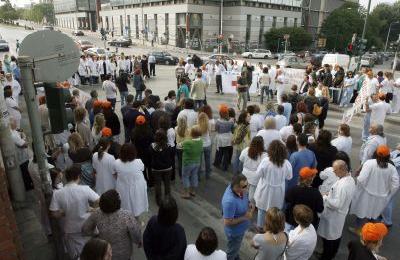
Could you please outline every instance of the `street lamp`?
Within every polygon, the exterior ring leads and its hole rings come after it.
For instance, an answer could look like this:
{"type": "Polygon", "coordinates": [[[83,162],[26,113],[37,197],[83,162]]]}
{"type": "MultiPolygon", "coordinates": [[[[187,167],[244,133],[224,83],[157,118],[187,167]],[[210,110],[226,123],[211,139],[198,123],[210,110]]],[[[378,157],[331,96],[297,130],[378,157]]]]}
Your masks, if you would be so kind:
{"type": "MultiPolygon", "coordinates": [[[[365,19],[362,33],[361,42],[363,42],[365,37],[367,24],[369,12],[370,12],[371,4],[371,0],[369,0],[368,5],[368,6],[365,19]]],[[[359,59],[357,65],[357,72],[360,69],[362,54],[360,51],[359,59]]]]}
{"type": "Polygon", "coordinates": [[[386,52],[387,51],[387,47],[390,34],[392,25],[396,24],[400,24],[400,22],[398,21],[393,21],[392,23],[391,21],[389,28],[386,40],[385,47],[384,51],[386,52]]]}

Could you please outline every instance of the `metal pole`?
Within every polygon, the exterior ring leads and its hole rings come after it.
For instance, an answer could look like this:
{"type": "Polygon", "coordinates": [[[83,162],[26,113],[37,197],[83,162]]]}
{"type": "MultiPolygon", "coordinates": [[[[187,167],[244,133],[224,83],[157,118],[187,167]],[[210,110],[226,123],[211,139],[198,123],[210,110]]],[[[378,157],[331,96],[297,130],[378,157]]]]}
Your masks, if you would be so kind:
{"type": "Polygon", "coordinates": [[[287,49],[287,45],[288,39],[285,39],[285,47],[284,52],[286,55],[287,49]]]}
{"type": "Polygon", "coordinates": [[[145,34],[144,27],[144,19],[143,4],[143,0],[140,0],[141,10],[142,26],[142,45],[144,45],[144,32],[145,34]]]}
{"type": "Polygon", "coordinates": [[[16,147],[13,141],[11,136],[11,132],[9,126],[9,116],[3,95],[0,95],[0,145],[3,163],[7,177],[7,179],[11,189],[11,195],[13,202],[22,203],[26,201],[26,192],[19,165],[18,164],[16,154],[16,147]]]}
{"type": "MultiPolygon", "coordinates": [[[[362,34],[361,41],[363,41],[365,37],[367,24],[369,14],[371,6],[371,0],[369,0],[368,4],[367,11],[364,23],[362,34]]],[[[362,54],[360,51],[359,59],[357,65],[357,71],[359,70],[361,62],[362,54]]]]}
{"type": "Polygon", "coordinates": [[[394,76],[394,74],[397,66],[398,52],[400,48],[400,33],[397,41],[397,44],[398,42],[396,49],[395,55],[393,63],[392,72],[394,76]]]}
{"type": "Polygon", "coordinates": [[[389,27],[388,33],[387,34],[387,38],[386,39],[384,52],[386,52],[387,51],[387,47],[390,34],[392,24],[394,23],[392,22],[389,27]]]}
{"type": "MultiPolygon", "coordinates": [[[[220,37],[223,33],[223,0],[221,0],[220,9],[220,37]]],[[[222,39],[221,39],[219,47],[219,52],[221,55],[222,51],[222,39]]]]}
{"type": "Polygon", "coordinates": [[[37,159],[39,172],[41,180],[42,186],[42,191],[47,195],[52,193],[51,185],[48,179],[47,158],[44,144],[43,133],[41,127],[41,122],[39,114],[37,113],[38,109],[38,106],[36,102],[36,97],[33,82],[33,58],[25,56],[19,56],[18,61],[21,71],[21,75],[22,81],[24,88],[24,96],[26,103],[31,129],[33,144],[34,151],[37,159]]]}

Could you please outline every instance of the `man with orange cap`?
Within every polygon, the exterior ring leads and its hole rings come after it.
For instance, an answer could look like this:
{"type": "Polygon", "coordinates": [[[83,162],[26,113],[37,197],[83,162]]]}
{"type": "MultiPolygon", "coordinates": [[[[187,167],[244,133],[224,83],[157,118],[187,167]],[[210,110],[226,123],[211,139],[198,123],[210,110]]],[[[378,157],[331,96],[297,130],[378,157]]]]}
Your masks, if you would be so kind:
{"type": "Polygon", "coordinates": [[[320,217],[320,221],[317,233],[322,239],[323,243],[323,251],[321,259],[326,260],[330,260],[335,257],[339,248],[345,221],[353,195],[355,188],[355,182],[349,171],[348,166],[344,160],[335,160],[332,167],[334,173],[339,179],[331,188],[328,194],[323,195],[324,205],[324,210],[320,217]]]}
{"type": "Polygon", "coordinates": [[[371,112],[370,120],[370,124],[378,124],[383,125],[385,120],[386,115],[391,113],[391,105],[385,102],[386,95],[384,93],[380,93],[376,95],[371,96],[374,103],[370,105],[367,101],[365,104],[365,108],[366,112],[371,112]]]}
{"type": "Polygon", "coordinates": [[[362,169],[357,179],[357,185],[349,213],[357,216],[356,224],[356,228],[349,228],[350,232],[358,233],[358,228],[360,228],[364,221],[364,219],[376,219],[379,217],[386,206],[399,187],[399,176],[395,167],[389,163],[390,159],[390,148],[385,145],[379,145],[376,151],[376,159],[369,159],[363,164],[362,169]]]}
{"type": "Polygon", "coordinates": [[[381,256],[377,254],[382,243],[383,238],[387,235],[388,231],[387,227],[382,223],[371,223],[369,222],[364,225],[361,230],[361,239],[349,242],[348,246],[349,252],[348,260],[386,260],[386,258],[381,256]]]}
{"type": "Polygon", "coordinates": [[[286,211],[285,209],[286,221],[292,228],[297,225],[294,219],[293,214],[293,208],[299,204],[303,204],[309,207],[313,212],[313,219],[312,223],[315,229],[318,230],[319,220],[318,213],[322,213],[324,209],[323,200],[322,196],[318,189],[311,186],[314,178],[318,172],[316,168],[304,167],[299,170],[299,181],[298,185],[288,189],[285,195],[286,211]]]}

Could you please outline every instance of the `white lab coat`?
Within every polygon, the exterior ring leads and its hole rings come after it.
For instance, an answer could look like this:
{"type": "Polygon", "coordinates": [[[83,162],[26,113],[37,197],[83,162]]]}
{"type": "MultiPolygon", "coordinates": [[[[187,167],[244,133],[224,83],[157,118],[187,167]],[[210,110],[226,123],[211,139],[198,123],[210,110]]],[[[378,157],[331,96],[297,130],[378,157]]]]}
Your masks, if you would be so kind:
{"type": "Polygon", "coordinates": [[[144,166],[143,162],[139,159],[136,159],[130,162],[125,163],[118,159],[115,163],[115,171],[117,174],[116,190],[119,192],[121,200],[121,208],[129,211],[134,214],[135,217],[140,216],[143,212],[147,212],[148,210],[147,184],[143,176],[144,166]]]}
{"type": "Polygon", "coordinates": [[[368,160],[371,159],[374,153],[379,145],[386,145],[386,137],[383,137],[379,135],[372,135],[368,137],[367,141],[363,143],[360,149],[360,160],[362,164],[368,160]]]}
{"type": "Polygon", "coordinates": [[[353,198],[350,213],[355,215],[360,218],[368,218],[375,219],[380,215],[392,196],[397,190],[399,187],[399,176],[394,166],[389,163],[387,168],[380,168],[377,163],[376,159],[366,160],[359,175],[357,178],[357,186],[353,198]]]}
{"type": "Polygon", "coordinates": [[[265,211],[272,207],[282,208],[284,200],[285,192],[285,181],[292,179],[292,167],[289,161],[285,159],[282,167],[278,167],[270,161],[269,157],[266,157],[260,164],[256,172],[256,178],[260,178],[254,195],[254,199],[256,203],[257,208],[261,209],[265,211]]]}
{"type": "Polygon", "coordinates": [[[87,77],[89,76],[88,69],[87,61],[82,59],[81,59],[79,64],[78,71],[79,75],[82,77],[87,77]]]}
{"type": "Polygon", "coordinates": [[[91,60],[93,59],[89,59],[87,65],[88,63],[88,67],[90,76],[99,76],[99,73],[98,62],[96,61],[91,60]]]}
{"type": "Polygon", "coordinates": [[[21,87],[19,83],[19,82],[14,79],[10,80],[12,81],[6,81],[5,85],[10,85],[12,90],[12,96],[17,103],[18,105],[19,99],[19,95],[21,92],[21,87]]]}
{"type": "Polygon", "coordinates": [[[99,159],[97,151],[92,158],[93,169],[95,170],[96,174],[96,184],[95,188],[97,193],[101,195],[105,192],[111,189],[115,189],[116,182],[115,175],[115,157],[106,152],[105,151],[100,161],[99,159]]]}
{"type": "Polygon", "coordinates": [[[392,113],[399,113],[400,109],[400,78],[398,78],[395,83],[393,87],[393,100],[391,104],[392,108],[392,113]]]}
{"type": "Polygon", "coordinates": [[[328,195],[323,196],[324,202],[324,210],[320,216],[319,226],[317,231],[318,235],[328,240],[335,240],[341,237],[346,217],[348,212],[355,188],[355,182],[353,178],[349,175],[338,180],[332,187],[328,195]]]}
{"type": "Polygon", "coordinates": [[[331,143],[332,145],[336,147],[338,151],[342,151],[346,153],[346,154],[350,156],[351,155],[352,145],[352,139],[349,135],[349,137],[343,136],[338,136],[338,137],[332,140],[331,143]]]}
{"type": "Polygon", "coordinates": [[[101,60],[99,61],[98,62],[99,74],[101,75],[105,75],[113,73],[112,72],[111,64],[109,60],[101,60]],[[104,68],[104,61],[106,66],[105,67],[105,71],[104,68]]]}

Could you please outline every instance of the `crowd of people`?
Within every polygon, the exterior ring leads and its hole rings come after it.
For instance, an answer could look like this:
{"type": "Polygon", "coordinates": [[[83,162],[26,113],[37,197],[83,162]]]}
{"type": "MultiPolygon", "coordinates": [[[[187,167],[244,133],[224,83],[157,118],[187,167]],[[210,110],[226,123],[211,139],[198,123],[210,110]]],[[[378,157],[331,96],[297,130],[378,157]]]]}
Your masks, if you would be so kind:
{"type": "MultiPolygon", "coordinates": [[[[320,259],[334,259],[339,249],[345,221],[348,214],[356,215],[356,221],[349,231],[361,236],[348,244],[348,259],[386,259],[378,254],[384,238],[392,224],[393,198],[399,187],[400,146],[389,148],[384,131],[385,116],[397,110],[400,84],[395,82],[390,72],[374,75],[371,69],[363,69],[355,79],[349,71],[345,77],[344,70],[336,65],[332,74],[329,67],[307,69],[302,84],[285,91],[285,69],[259,65],[256,69],[246,62],[240,66],[233,62],[229,64],[219,61],[203,66],[197,62],[181,60],[175,72],[178,90],[170,90],[163,100],[145,85],[146,80],[155,74],[155,65],[148,71],[148,63],[153,63],[153,57],[141,56],[140,60],[121,55],[120,59],[112,60],[83,56],[73,83],[79,79],[81,84],[101,82],[107,99],[101,101],[96,90],[91,91],[90,98],[84,102],[78,89],[73,91],[71,101],[74,117],[68,129],[61,133],[46,135],[45,142],[51,168],[49,177],[54,191],[49,209],[52,217],[59,219],[66,251],[72,259],[132,259],[134,244],[144,249],[147,259],[239,259],[240,250],[245,233],[250,230],[256,234],[252,239],[256,259],[309,259],[313,254],[320,259]],[[218,237],[212,227],[204,227],[193,245],[186,240],[185,228],[178,223],[179,210],[171,190],[171,184],[179,181],[182,199],[195,200],[200,181],[211,182],[213,174],[232,174],[232,180],[221,196],[222,217],[227,244],[226,253],[218,249],[218,237]],[[332,87],[342,88],[338,98],[341,106],[347,106],[361,96],[361,104],[364,110],[363,142],[358,162],[350,160],[352,149],[351,127],[347,124],[339,124],[336,138],[323,126],[328,113],[332,87]],[[224,104],[214,108],[207,103],[207,90],[215,83],[217,93],[224,94],[220,75],[226,70],[236,70],[240,75],[237,82],[238,99],[237,106],[224,104]],[[247,105],[253,72],[259,70],[258,86],[261,105],[267,99],[266,109],[257,104],[247,105]],[[142,233],[143,215],[149,211],[149,192],[153,188],[159,213],[149,219],[142,233]],[[322,252],[315,251],[318,235],[323,242],[322,252]],[[116,107],[118,92],[121,100],[120,114],[116,107]],[[130,94],[128,86],[131,82],[136,92],[130,94]]],[[[18,100],[21,90],[14,57],[9,67],[3,62],[0,76],[10,120],[10,126],[26,190],[37,189],[40,195],[36,160],[29,157],[29,145],[20,124],[21,116],[18,100]]],[[[38,98],[42,129],[47,134],[51,129],[45,95],[38,98]]],[[[43,213],[42,223],[46,231],[50,234],[49,221],[43,213]]]]}

